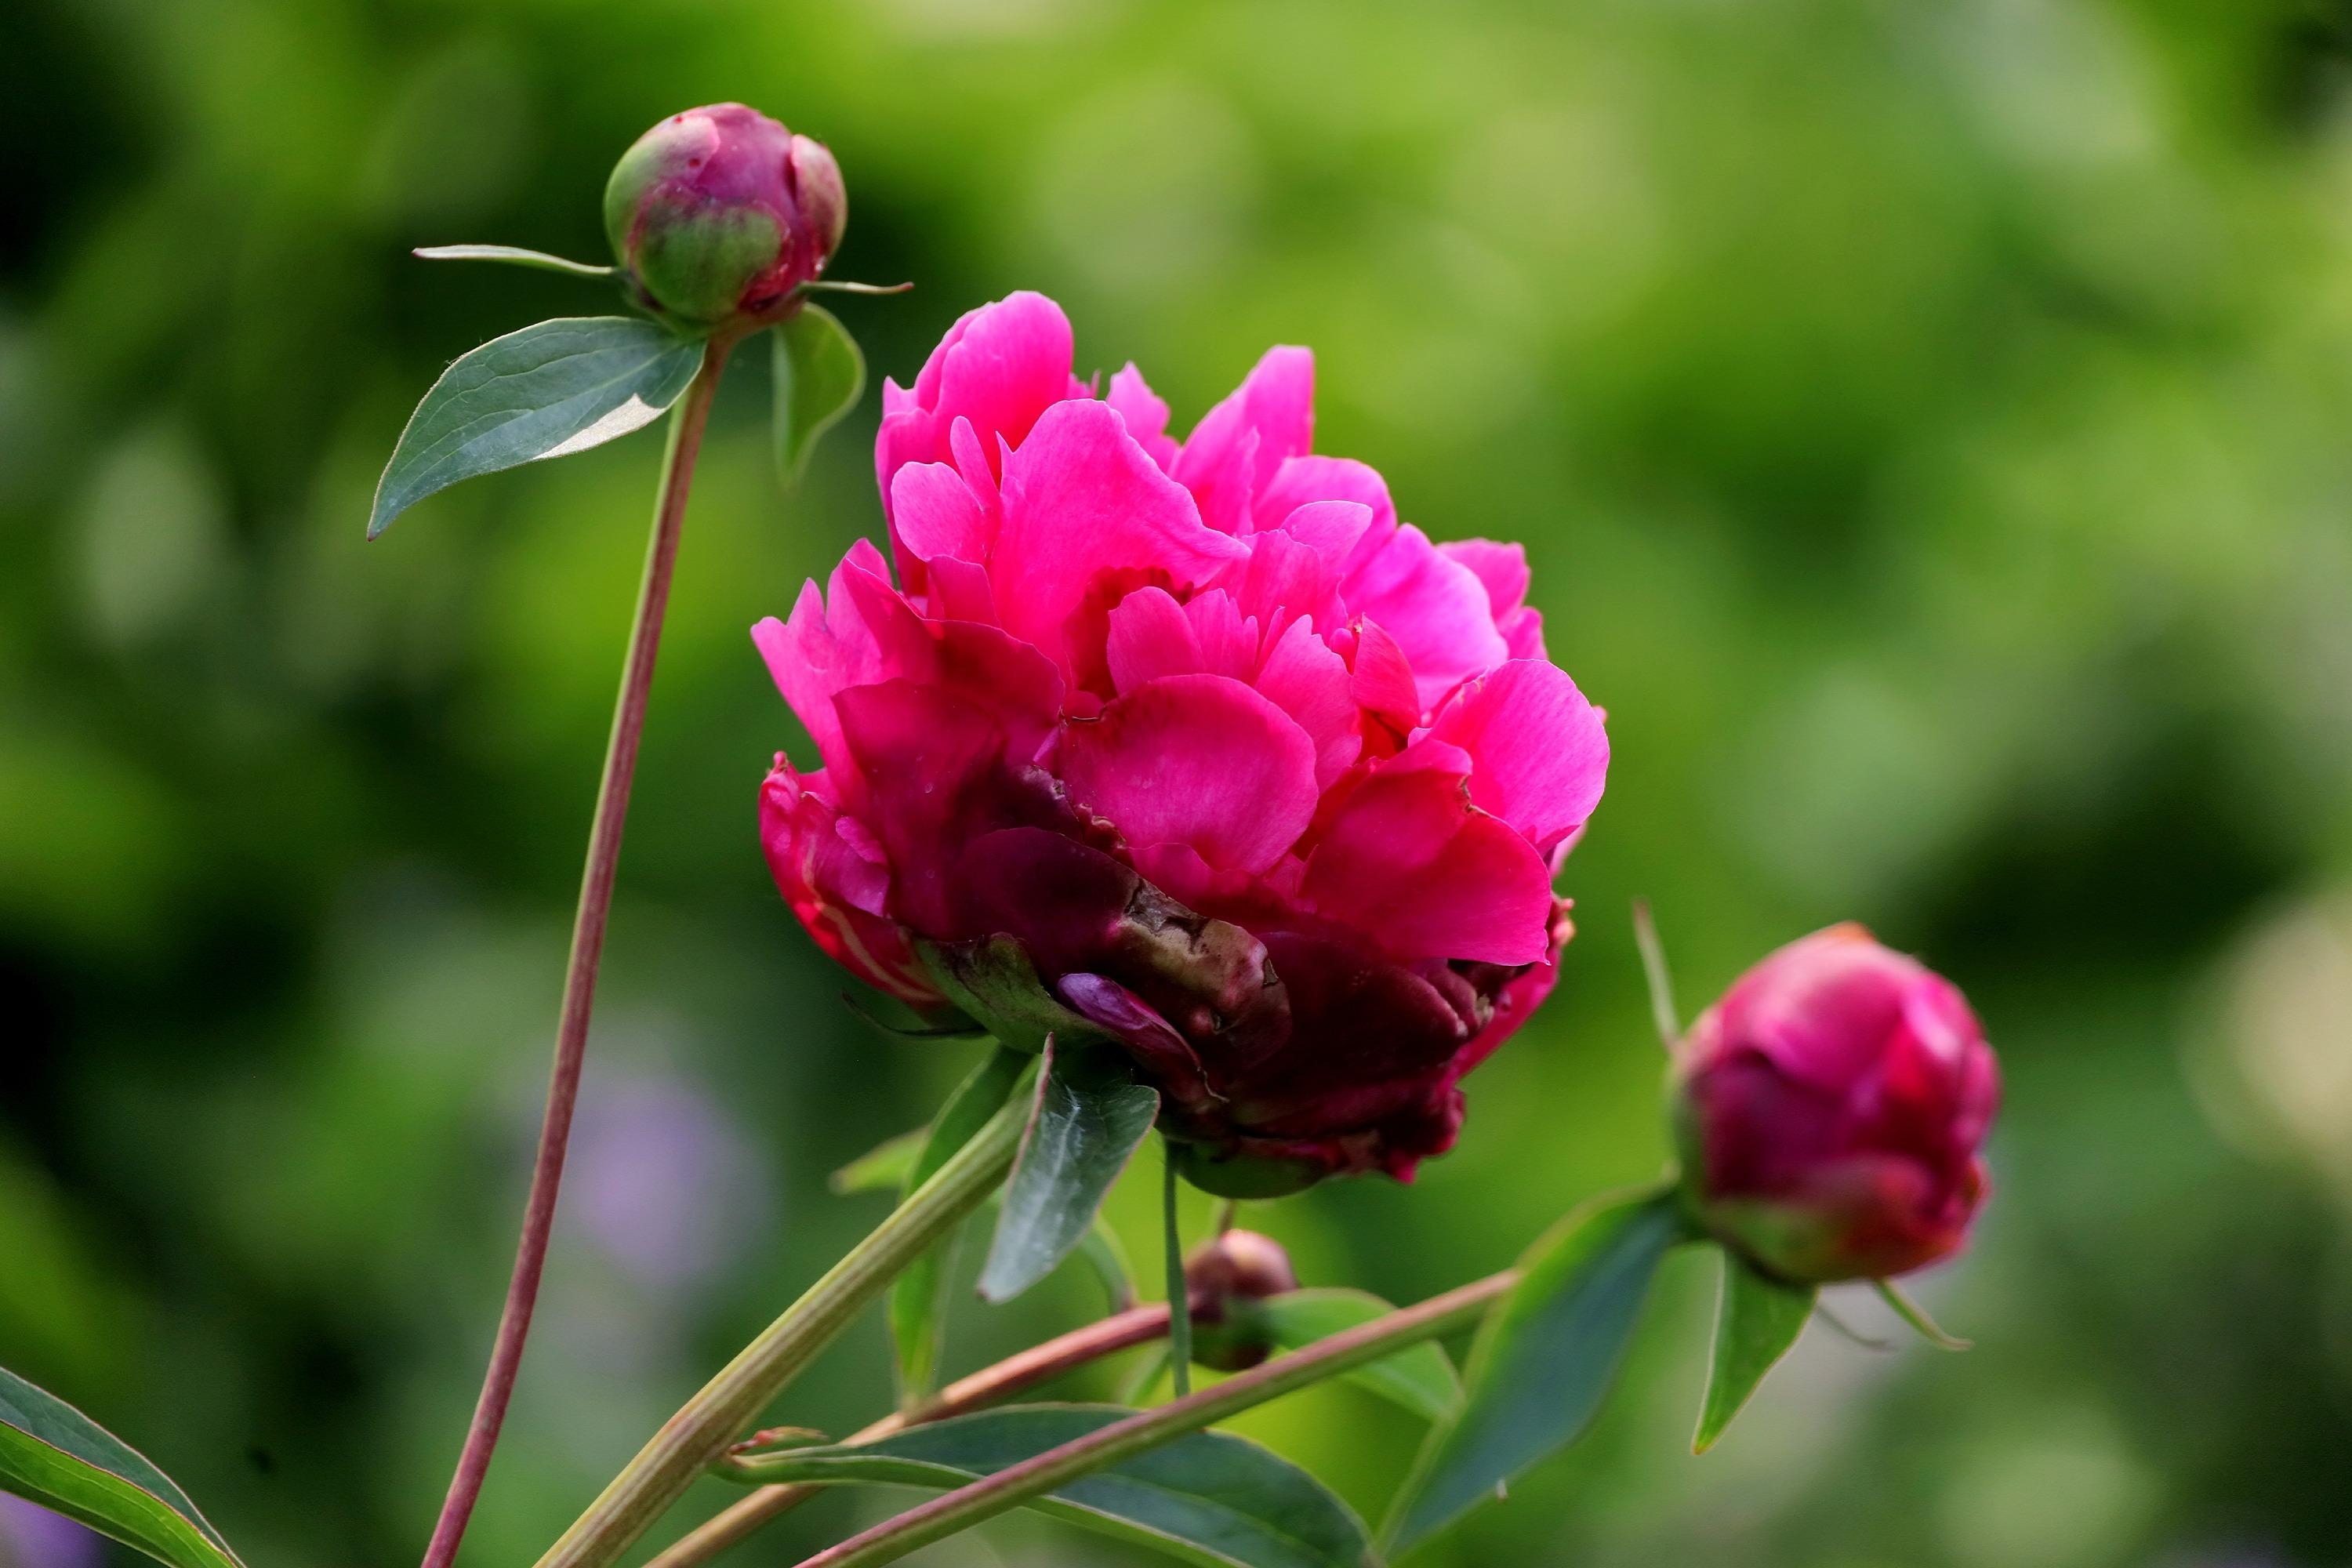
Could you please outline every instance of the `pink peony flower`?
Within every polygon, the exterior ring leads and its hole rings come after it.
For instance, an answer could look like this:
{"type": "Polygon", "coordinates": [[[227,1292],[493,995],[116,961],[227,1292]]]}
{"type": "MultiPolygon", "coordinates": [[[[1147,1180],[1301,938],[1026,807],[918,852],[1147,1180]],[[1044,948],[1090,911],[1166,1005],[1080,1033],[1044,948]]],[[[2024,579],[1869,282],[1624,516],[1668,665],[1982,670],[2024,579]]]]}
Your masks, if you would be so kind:
{"type": "Polygon", "coordinates": [[[1953,984],[1850,923],[1820,931],[1776,951],[1746,973],[1693,1026],[1675,1053],[1676,1123],[1689,1194],[1706,1228],[1774,1274],[1806,1282],[1894,1276],[1941,1259],[1958,1248],[1988,1188],[1979,1149],[1999,1101],[1998,1064],[1971,1010],[1953,984]]]}
{"type": "Polygon", "coordinates": [[[864,542],[753,638],[824,763],[803,774],[780,757],[762,791],[762,837],[780,889],[825,951],[866,980],[920,1007],[951,999],[1014,1039],[1049,1027],[1117,1039],[1163,1091],[1163,1121],[1197,1183],[1219,1191],[1274,1192],[1339,1173],[1380,1169],[1402,1177],[1453,1142],[1463,1112],[1458,1080],[1519,1026],[1551,986],[1569,925],[1551,872],[1601,795],[1609,752],[1601,714],[1546,656],[1520,547],[1477,541],[1441,545],[1399,520],[1381,475],[1362,463],[1311,453],[1312,356],[1277,347],[1180,444],[1167,434],[1168,409],[1130,365],[1101,395],[1073,375],[1070,324],[1051,300],[1023,292],[958,321],[908,389],[887,384],[877,455],[891,558],[864,542]]]}

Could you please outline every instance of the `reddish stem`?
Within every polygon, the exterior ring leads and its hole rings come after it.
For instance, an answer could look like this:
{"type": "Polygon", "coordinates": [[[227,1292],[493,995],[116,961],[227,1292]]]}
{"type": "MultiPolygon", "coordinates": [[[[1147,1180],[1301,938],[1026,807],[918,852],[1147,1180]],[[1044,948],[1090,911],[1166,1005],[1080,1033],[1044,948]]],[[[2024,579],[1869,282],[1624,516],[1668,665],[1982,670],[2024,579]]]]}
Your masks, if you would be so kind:
{"type": "MultiPolygon", "coordinates": [[[[1133,1308],[1027,1349],[948,1386],[935,1399],[913,1412],[887,1415],[855,1434],[848,1442],[870,1442],[911,1426],[971,1412],[1107,1355],[1165,1336],[1171,1318],[1167,1303],[1150,1303],[1133,1308]]],[[[696,1568],[741,1541],[772,1519],[816,1494],[818,1488],[789,1484],[761,1487],[647,1562],[644,1568],[696,1568]]]]}
{"type": "Polygon", "coordinates": [[[517,1256],[490,1361],[461,1455],[422,1567],[451,1568],[485,1479],[513,1392],[542,1276],[577,1099],[594,994],[634,773],[692,475],[713,395],[730,345],[715,337],[673,416],[646,558],[590,835],[566,975],[553,1067],[517,1256]]]}

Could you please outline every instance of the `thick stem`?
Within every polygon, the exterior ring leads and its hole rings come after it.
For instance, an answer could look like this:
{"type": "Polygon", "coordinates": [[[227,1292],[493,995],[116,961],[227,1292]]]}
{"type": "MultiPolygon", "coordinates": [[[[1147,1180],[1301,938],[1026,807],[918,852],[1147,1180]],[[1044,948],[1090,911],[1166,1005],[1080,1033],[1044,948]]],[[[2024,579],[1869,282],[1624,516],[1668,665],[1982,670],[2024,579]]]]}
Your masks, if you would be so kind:
{"type": "Polygon", "coordinates": [[[1181,1399],[1116,1423],[919,1505],[803,1562],[798,1568],[876,1568],[1055,1489],[1304,1386],[1380,1359],[1404,1346],[1467,1327],[1518,1280],[1516,1269],[1505,1271],[1329,1337],[1181,1399]]]}
{"type": "Polygon", "coordinates": [[[537,1568],[604,1568],[618,1558],[753,1421],[798,1371],[824,1349],[869,1300],[921,1253],[980,1205],[1010,1170],[1029,1111],[1031,1097],[1017,1087],[1003,1108],[882,1223],[676,1413],[541,1559],[537,1568]]]}
{"type": "MultiPolygon", "coordinates": [[[[869,1442],[914,1426],[978,1410],[1105,1356],[1159,1339],[1167,1333],[1171,1316],[1166,1304],[1153,1303],[1136,1307],[1038,1344],[950,1384],[934,1399],[911,1412],[888,1415],[854,1434],[849,1442],[869,1442]]],[[[784,1483],[759,1488],[647,1562],[644,1568],[697,1568],[750,1536],[768,1521],[813,1497],[823,1488],[784,1483]]]]}
{"type": "Polygon", "coordinates": [[[634,773],[690,485],[709,412],[730,345],[716,337],[707,345],[700,368],[674,410],[658,486],[656,504],[591,830],[564,984],[554,1060],[517,1256],[488,1366],[459,1460],[425,1557],[422,1568],[451,1568],[483,1485],[516,1382],[542,1276],[576,1103],[594,994],[634,773]]]}

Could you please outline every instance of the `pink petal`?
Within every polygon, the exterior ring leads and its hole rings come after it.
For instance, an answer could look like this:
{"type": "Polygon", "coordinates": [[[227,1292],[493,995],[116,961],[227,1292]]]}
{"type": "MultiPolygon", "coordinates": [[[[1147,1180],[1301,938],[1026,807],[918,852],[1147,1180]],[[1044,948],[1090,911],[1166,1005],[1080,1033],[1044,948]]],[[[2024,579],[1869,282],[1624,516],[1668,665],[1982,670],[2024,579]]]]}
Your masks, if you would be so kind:
{"type": "Polygon", "coordinates": [[[1224,532],[1241,535],[1252,529],[1252,496],[1269,482],[1284,461],[1309,451],[1312,431],[1313,358],[1310,350],[1279,345],[1265,354],[1238,388],[1206,414],[1179,455],[1172,473],[1197,495],[1202,521],[1224,532]]]}
{"type": "Polygon", "coordinates": [[[884,415],[877,447],[877,479],[886,500],[890,497],[892,474],[908,461],[943,461],[951,426],[958,418],[969,419],[982,438],[982,450],[993,452],[998,437],[1017,447],[1045,409],[1070,395],[1073,347],[1070,323],[1056,303],[1037,293],[1023,291],[970,311],[954,324],[927,361],[911,392],[886,384],[884,415]]]}
{"type": "Polygon", "coordinates": [[[1106,402],[1121,415],[1129,433],[1164,472],[1173,468],[1179,445],[1165,434],[1171,409],[1166,402],[1153,394],[1131,361],[1112,377],[1106,402]]]}
{"type": "Polygon", "coordinates": [[[1509,650],[1495,628],[1485,586],[1469,568],[1440,552],[1416,526],[1403,525],[1379,551],[1352,569],[1340,589],[1351,610],[1380,625],[1393,637],[1412,664],[1419,703],[1425,710],[1462,681],[1494,668],[1507,658],[1509,650]]]}
{"type": "Polygon", "coordinates": [[[1322,501],[1297,507],[1276,529],[1262,529],[1251,537],[1252,557],[1241,574],[1236,594],[1245,612],[1270,625],[1277,610],[1315,616],[1320,626],[1336,626],[1346,617],[1338,594],[1344,561],[1371,522],[1370,508],[1353,501],[1322,501]]]}
{"type": "Polygon", "coordinates": [[[1318,501],[1348,500],[1368,507],[1371,514],[1368,529],[1349,546],[1350,553],[1367,554],[1380,547],[1395,531],[1399,521],[1385,481],[1376,469],[1353,459],[1309,455],[1292,457],[1282,463],[1254,501],[1256,526],[1262,528],[1281,523],[1298,508],[1318,501]]]}
{"type": "Polygon", "coordinates": [[[1190,494],[1160,471],[1127,432],[1119,416],[1099,402],[1077,401],[1058,405],[1041,417],[1029,438],[1005,463],[1003,524],[989,564],[997,608],[1006,629],[1036,645],[1075,677],[1081,650],[1073,644],[1073,618],[1099,584],[1118,578],[1132,587],[1154,581],[1180,595],[1226,563],[1246,556],[1246,546],[1202,526],[1190,494]]]}
{"type": "Polygon", "coordinates": [[[1312,909],[1370,934],[1398,959],[1437,958],[1517,965],[1538,961],[1547,952],[1552,898],[1546,865],[1525,837],[1507,825],[1469,805],[1461,779],[1434,771],[1382,772],[1366,780],[1342,805],[1309,858],[1301,896],[1312,909]]]}
{"type": "Polygon", "coordinates": [[[1519,830],[1547,858],[1562,839],[1589,817],[1603,792],[1610,752],[1603,720],[1566,673],[1548,663],[1516,660],[1504,663],[1449,703],[1423,741],[1450,742],[1471,754],[1470,799],[1519,830]]]}
{"type": "Polygon", "coordinates": [[[971,562],[983,562],[988,554],[983,513],[972,491],[954,468],[944,463],[910,463],[901,468],[891,480],[891,516],[896,537],[917,559],[927,562],[938,556],[950,556],[971,562]]]}
{"type": "Polygon", "coordinates": [[[1356,628],[1352,667],[1352,696],[1357,705],[1379,717],[1402,734],[1418,726],[1422,708],[1412,666],[1396,640],[1376,623],[1366,622],[1356,628]]]}
{"type": "Polygon", "coordinates": [[[1212,675],[1182,675],[1152,681],[1107,705],[1099,721],[1065,725],[1060,737],[1057,768],[1074,801],[1112,822],[1130,845],[1180,844],[1192,847],[1213,868],[1258,871],[1273,865],[1307,827],[1316,806],[1315,748],[1300,727],[1271,701],[1237,681],[1212,675]]]}
{"type": "Polygon", "coordinates": [[[1312,621],[1302,618],[1292,621],[1266,655],[1254,685],[1257,690],[1295,720],[1315,745],[1317,790],[1327,789],[1355,761],[1362,747],[1350,675],[1343,659],[1315,635],[1312,621]]]}
{"type": "Polygon", "coordinates": [[[1482,539],[1449,541],[1437,546],[1441,552],[1469,569],[1485,586],[1493,616],[1496,620],[1524,604],[1531,577],[1523,545],[1514,542],[1501,542],[1482,539]]]}
{"type": "Polygon", "coordinates": [[[929,613],[934,619],[971,621],[992,625],[998,621],[991,585],[984,566],[961,559],[940,555],[925,563],[929,580],[929,613]]]}
{"type": "Polygon", "coordinates": [[[1110,614],[1106,653],[1116,692],[1124,694],[1162,677],[1204,672],[1200,651],[1189,617],[1172,597],[1158,587],[1147,587],[1127,596],[1110,614]]]}
{"type": "Polygon", "coordinates": [[[1256,672],[1260,637],[1257,622],[1244,616],[1228,594],[1219,588],[1195,596],[1182,606],[1200,651],[1202,670],[1249,683],[1256,672]]]}

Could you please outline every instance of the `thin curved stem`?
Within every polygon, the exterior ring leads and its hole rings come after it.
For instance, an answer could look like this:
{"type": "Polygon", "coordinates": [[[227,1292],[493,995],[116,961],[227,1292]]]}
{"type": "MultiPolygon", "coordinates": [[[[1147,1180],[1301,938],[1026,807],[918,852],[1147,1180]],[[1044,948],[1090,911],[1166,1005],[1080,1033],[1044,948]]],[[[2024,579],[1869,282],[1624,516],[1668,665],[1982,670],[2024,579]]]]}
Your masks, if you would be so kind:
{"type": "Polygon", "coordinates": [[[592,825],[563,990],[554,1061],[516,1259],[489,1363],[457,1466],[423,1562],[423,1568],[451,1568],[482,1488],[512,1394],[541,1281],[573,1115],[633,777],[691,480],[710,405],[728,354],[729,343],[714,338],[672,416],[658,487],[656,510],[592,825]]]}
{"type": "Polygon", "coordinates": [[[1032,1096],[1017,1084],[1004,1106],[955,1154],[672,1416],[538,1563],[538,1568],[607,1568],[727,1449],[805,1364],[815,1357],[893,1278],[982,1202],[1009,1172],[1031,1109],[1032,1096]]]}
{"type": "MultiPolygon", "coordinates": [[[[1164,1337],[1171,1316],[1164,1302],[1137,1306],[1027,1349],[948,1386],[934,1399],[911,1412],[888,1415],[854,1434],[849,1442],[871,1442],[908,1427],[978,1410],[1105,1356],[1164,1337]]],[[[794,1483],[761,1487],[648,1561],[644,1568],[697,1568],[748,1537],[768,1522],[824,1489],[794,1483]]]]}
{"type": "Polygon", "coordinates": [[[1066,1484],[1299,1388],[1380,1359],[1406,1345],[1466,1328],[1517,1281],[1518,1272],[1512,1268],[1336,1334],[1190,1395],[1116,1423],[934,1499],[802,1562],[798,1568],[877,1568],[1066,1484]]]}

